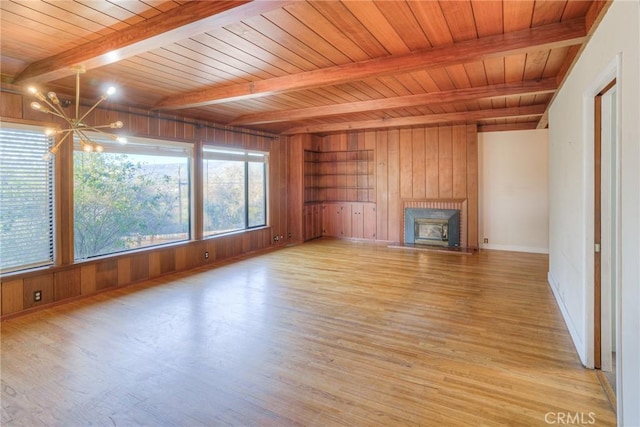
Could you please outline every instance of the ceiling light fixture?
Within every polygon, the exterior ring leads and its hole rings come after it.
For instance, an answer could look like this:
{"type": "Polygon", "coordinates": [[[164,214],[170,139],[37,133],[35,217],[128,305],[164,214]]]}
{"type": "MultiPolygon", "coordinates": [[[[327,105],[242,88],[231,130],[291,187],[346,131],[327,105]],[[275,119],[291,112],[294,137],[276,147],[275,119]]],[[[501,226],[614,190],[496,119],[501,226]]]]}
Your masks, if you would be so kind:
{"type": "MultiPolygon", "coordinates": [[[[78,139],[83,150],[87,152],[102,152],[104,149],[101,145],[91,140],[86,132],[94,131],[122,144],[127,144],[126,138],[113,134],[105,132],[101,130],[106,128],[115,129],[119,129],[123,127],[123,121],[118,121],[103,125],[93,126],[87,125],[84,121],[89,114],[100,104],[116,91],[115,87],[109,87],[107,91],[99,98],[87,112],[80,116],[80,74],[86,72],[83,66],[74,67],[76,78],[75,119],[67,115],[64,109],[68,104],[60,100],[55,92],[51,91],[44,95],[34,87],[27,88],[40,102],[35,101],[30,104],[32,109],[45,113],[52,114],[65,120],[68,124],[70,128],[62,129],[55,129],[49,128],[45,129],[45,135],[52,137],[59,137],[58,141],[43,158],[50,161],[52,155],[57,153],[62,143],[71,135],[75,135],[78,139]],[[44,102],[46,105],[39,103],[44,102]]],[[[71,140],[73,144],[73,138],[71,140]]]]}

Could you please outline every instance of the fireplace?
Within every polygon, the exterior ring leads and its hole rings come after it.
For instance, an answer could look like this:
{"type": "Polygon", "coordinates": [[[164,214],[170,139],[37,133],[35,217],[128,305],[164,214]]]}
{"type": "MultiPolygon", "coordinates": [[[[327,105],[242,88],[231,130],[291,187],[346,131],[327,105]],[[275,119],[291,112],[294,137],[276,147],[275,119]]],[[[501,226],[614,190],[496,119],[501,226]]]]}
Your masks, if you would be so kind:
{"type": "Polygon", "coordinates": [[[446,247],[456,247],[460,246],[460,210],[442,209],[405,208],[405,243],[421,245],[430,245],[446,247]]]}

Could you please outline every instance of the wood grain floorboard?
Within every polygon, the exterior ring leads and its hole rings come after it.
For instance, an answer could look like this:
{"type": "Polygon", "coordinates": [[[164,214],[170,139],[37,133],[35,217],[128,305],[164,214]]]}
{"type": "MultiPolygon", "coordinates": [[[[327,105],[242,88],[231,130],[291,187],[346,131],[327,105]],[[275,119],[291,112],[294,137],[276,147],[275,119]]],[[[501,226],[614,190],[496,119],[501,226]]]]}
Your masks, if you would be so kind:
{"type": "Polygon", "coordinates": [[[557,413],[594,417],[598,426],[615,426],[615,416],[594,372],[582,368],[546,280],[547,259],[545,255],[487,251],[468,256],[396,249],[377,244],[325,239],[115,290],[2,322],[2,426],[221,426],[544,426],[557,413]]]}

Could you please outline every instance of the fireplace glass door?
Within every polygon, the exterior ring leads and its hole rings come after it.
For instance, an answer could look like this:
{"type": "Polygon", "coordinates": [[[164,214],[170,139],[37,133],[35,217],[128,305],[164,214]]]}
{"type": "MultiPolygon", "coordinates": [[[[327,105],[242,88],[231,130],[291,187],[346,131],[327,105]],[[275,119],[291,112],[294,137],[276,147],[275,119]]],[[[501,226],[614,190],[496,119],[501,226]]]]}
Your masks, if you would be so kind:
{"type": "Polygon", "coordinates": [[[422,244],[444,246],[448,246],[449,243],[448,220],[421,218],[416,218],[414,223],[415,225],[415,244],[422,244]]]}

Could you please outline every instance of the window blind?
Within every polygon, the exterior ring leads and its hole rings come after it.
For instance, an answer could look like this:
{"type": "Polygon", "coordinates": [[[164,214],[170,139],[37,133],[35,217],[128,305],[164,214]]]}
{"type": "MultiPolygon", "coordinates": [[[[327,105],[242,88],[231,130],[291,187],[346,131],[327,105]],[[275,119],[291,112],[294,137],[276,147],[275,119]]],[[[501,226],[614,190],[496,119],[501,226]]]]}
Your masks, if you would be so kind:
{"type": "Polygon", "coordinates": [[[49,264],[53,263],[54,249],[54,220],[53,161],[45,161],[43,157],[51,147],[51,141],[43,132],[43,128],[14,124],[2,123],[0,130],[0,269],[4,272],[49,264]]]}

